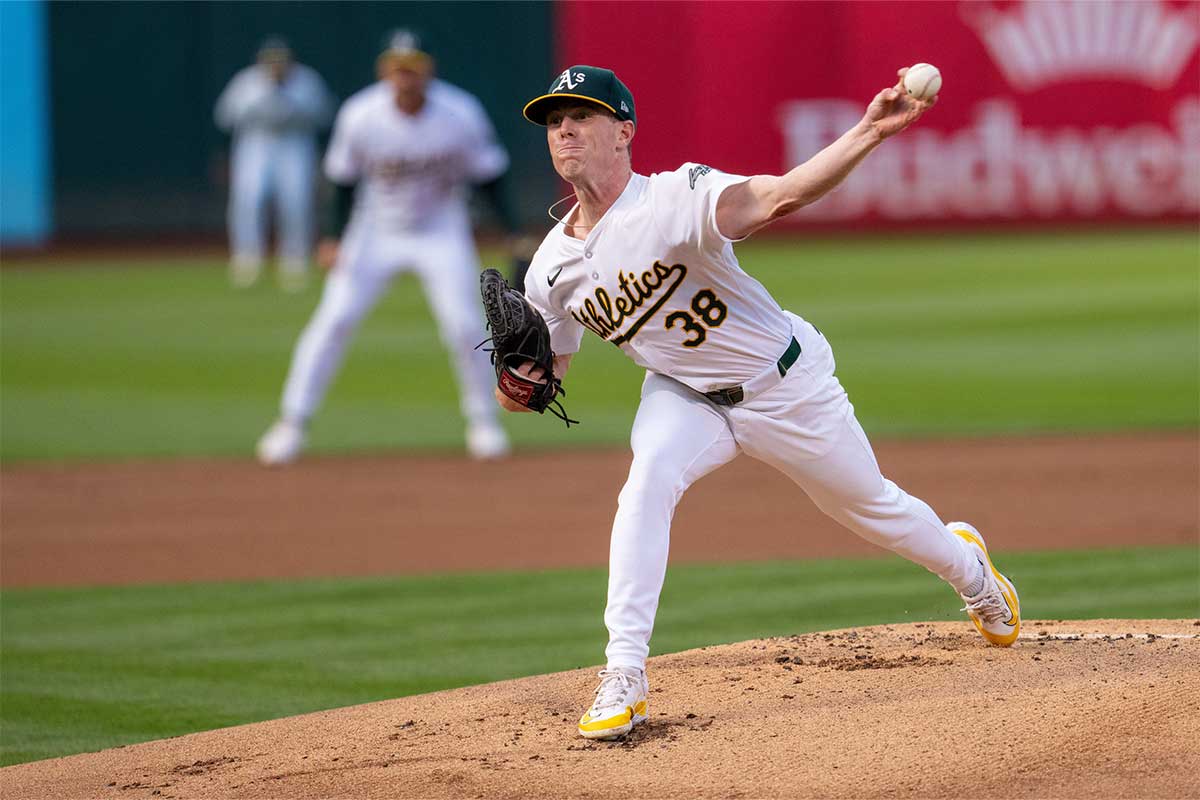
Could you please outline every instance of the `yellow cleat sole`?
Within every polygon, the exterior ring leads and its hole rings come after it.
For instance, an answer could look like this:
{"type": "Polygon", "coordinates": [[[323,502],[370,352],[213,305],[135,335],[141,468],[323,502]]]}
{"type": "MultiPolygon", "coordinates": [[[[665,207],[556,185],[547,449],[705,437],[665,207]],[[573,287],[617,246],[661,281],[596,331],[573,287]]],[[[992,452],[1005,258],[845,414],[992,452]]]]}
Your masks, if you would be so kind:
{"type": "Polygon", "coordinates": [[[619,738],[627,734],[637,725],[648,719],[648,704],[645,700],[638,702],[635,708],[627,707],[624,713],[603,720],[587,721],[587,713],[581,720],[577,728],[579,734],[585,738],[600,740],[614,739],[619,738]]]}

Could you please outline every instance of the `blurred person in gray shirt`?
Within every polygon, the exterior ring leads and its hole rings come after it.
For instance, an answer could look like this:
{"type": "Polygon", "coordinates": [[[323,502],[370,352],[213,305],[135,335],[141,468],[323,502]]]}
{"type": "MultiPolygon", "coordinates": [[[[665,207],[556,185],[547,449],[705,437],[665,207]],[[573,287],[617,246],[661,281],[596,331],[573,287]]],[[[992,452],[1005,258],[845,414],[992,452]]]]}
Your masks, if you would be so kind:
{"type": "Polygon", "coordinates": [[[287,42],[271,36],[258,48],[256,63],[238,72],[219,97],[214,114],[218,127],[232,133],[231,187],[227,218],[231,245],[230,278],[235,287],[249,287],[261,276],[267,247],[267,205],[272,202],[276,210],[279,281],[285,290],[300,290],[306,285],[314,234],[314,198],[317,158],[317,134],[330,125],[335,101],[321,77],[311,68],[296,62],[287,42]]]}

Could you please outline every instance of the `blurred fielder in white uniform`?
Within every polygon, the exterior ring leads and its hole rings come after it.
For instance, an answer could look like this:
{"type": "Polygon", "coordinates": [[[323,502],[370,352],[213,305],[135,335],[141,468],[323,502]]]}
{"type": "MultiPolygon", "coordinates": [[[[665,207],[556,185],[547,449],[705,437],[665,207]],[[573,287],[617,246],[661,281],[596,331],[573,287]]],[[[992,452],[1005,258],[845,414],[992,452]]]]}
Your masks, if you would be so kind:
{"type": "MultiPolygon", "coordinates": [[[[648,683],[644,669],[667,561],[671,522],[677,503],[692,483],[744,452],[771,465],[792,479],[826,514],[864,538],[927,568],[954,586],[983,637],[996,645],[1012,645],[1019,633],[1019,602],[1012,584],[992,566],[980,533],[967,523],[943,523],[931,507],[884,477],[835,370],[832,349],[812,324],[786,310],[738,263],[733,244],[831,191],[873,149],[920,118],[934,102],[909,98],[901,82],[876,94],[860,122],[811,159],[783,175],[733,176],[694,162],[649,177],[632,172],[630,148],[637,124],[632,93],[610,70],[580,64],[565,71],[523,111],[529,120],[545,127],[551,158],[560,177],[572,184],[577,201],[539,247],[525,281],[525,295],[549,325],[556,377],[563,376],[587,329],[617,347],[647,371],[631,437],[633,460],[612,528],[606,625],[609,631],[607,662],[593,703],[578,724],[579,733],[591,739],[620,737],[648,718],[648,683]]],[[[497,391],[497,399],[509,410],[528,411],[497,391]]]]}
{"type": "Polygon", "coordinates": [[[256,64],[239,71],[221,94],[215,109],[216,125],[233,134],[228,225],[232,251],[230,273],[233,284],[243,288],[256,282],[262,272],[267,246],[267,205],[274,202],[278,221],[279,281],[286,290],[305,286],[314,236],[313,212],[317,154],[316,135],[328,127],[335,101],[320,76],[311,68],[295,62],[285,41],[271,37],[259,48],[256,64]]]}
{"type": "Polygon", "coordinates": [[[510,163],[480,102],[465,91],[433,78],[433,61],[412,32],[403,30],[391,34],[377,64],[380,80],[349,98],[339,111],[324,166],[327,177],[337,185],[334,235],[350,216],[341,238],[321,241],[317,260],[332,267],[319,305],[297,343],[283,393],[281,418],[263,435],[256,450],[262,463],[274,466],[295,460],[304,446],[306,425],[322,400],[356,328],[397,275],[411,270],[420,280],[457,374],[469,454],[482,460],[506,456],[510,447],[491,396],[494,375],[485,352],[474,348],[487,337],[478,288],[480,268],[467,207],[468,191],[473,185],[487,194],[509,230],[517,226],[500,185],[510,163]]]}

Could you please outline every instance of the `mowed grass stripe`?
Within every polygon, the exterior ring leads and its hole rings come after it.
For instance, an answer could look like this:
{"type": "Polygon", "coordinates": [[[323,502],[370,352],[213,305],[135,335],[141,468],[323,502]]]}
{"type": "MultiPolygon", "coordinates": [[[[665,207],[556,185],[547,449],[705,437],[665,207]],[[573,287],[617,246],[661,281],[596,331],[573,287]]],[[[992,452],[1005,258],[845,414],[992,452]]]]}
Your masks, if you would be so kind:
{"type": "MultiPolygon", "coordinates": [[[[0,726],[3,763],[14,763],[297,713],[594,664],[602,660],[606,634],[602,620],[606,579],[604,570],[563,570],[532,573],[498,573],[364,579],[5,591],[0,598],[0,726]]],[[[953,591],[922,569],[893,557],[874,559],[673,566],[669,572],[655,633],[654,654],[766,636],[880,623],[964,619],[953,591]]],[[[1190,547],[1001,555],[1000,565],[1017,582],[1027,614],[1041,618],[1200,617],[1200,556],[1190,547]]]]}
{"type": "MultiPolygon", "coordinates": [[[[841,376],[869,433],[908,436],[1194,427],[1199,424],[1200,282],[1196,232],[1168,231],[854,239],[801,237],[749,243],[738,248],[745,268],[772,291],[782,304],[816,323],[833,342],[841,376]]],[[[320,296],[316,288],[298,296],[282,295],[268,284],[247,292],[231,291],[219,261],[171,259],[129,267],[117,260],[9,268],[0,273],[0,456],[3,460],[248,454],[274,415],[294,342],[320,296]]],[[[461,450],[462,426],[452,373],[417,283],[412,277],[400,279],[358,333],[311,434],[313,451],[402,449],[461,450]]],[[[585,423],[569,432],[545,417],[509,415],[506,421],[518,446],[557,447],[625,443],[643,374],[616,349],[589,336],[567,382],[570,410],[585,423]]]]}

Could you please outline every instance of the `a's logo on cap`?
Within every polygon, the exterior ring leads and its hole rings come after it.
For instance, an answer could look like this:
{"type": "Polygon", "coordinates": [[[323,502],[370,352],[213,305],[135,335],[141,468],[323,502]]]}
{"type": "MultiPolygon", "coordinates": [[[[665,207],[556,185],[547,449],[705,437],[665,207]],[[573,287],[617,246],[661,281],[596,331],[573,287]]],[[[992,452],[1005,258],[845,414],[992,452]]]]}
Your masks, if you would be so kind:
{"type": "Polygon", "coordinates": [[[569,91],[573,90],[580,84],[584,82],[586,77],[585,73],[579,72],[572,74],[569,69],[563,71],[559,77],[557,82],[549,93],[553,93],[561,91],[565,89],[569,91]]]}

